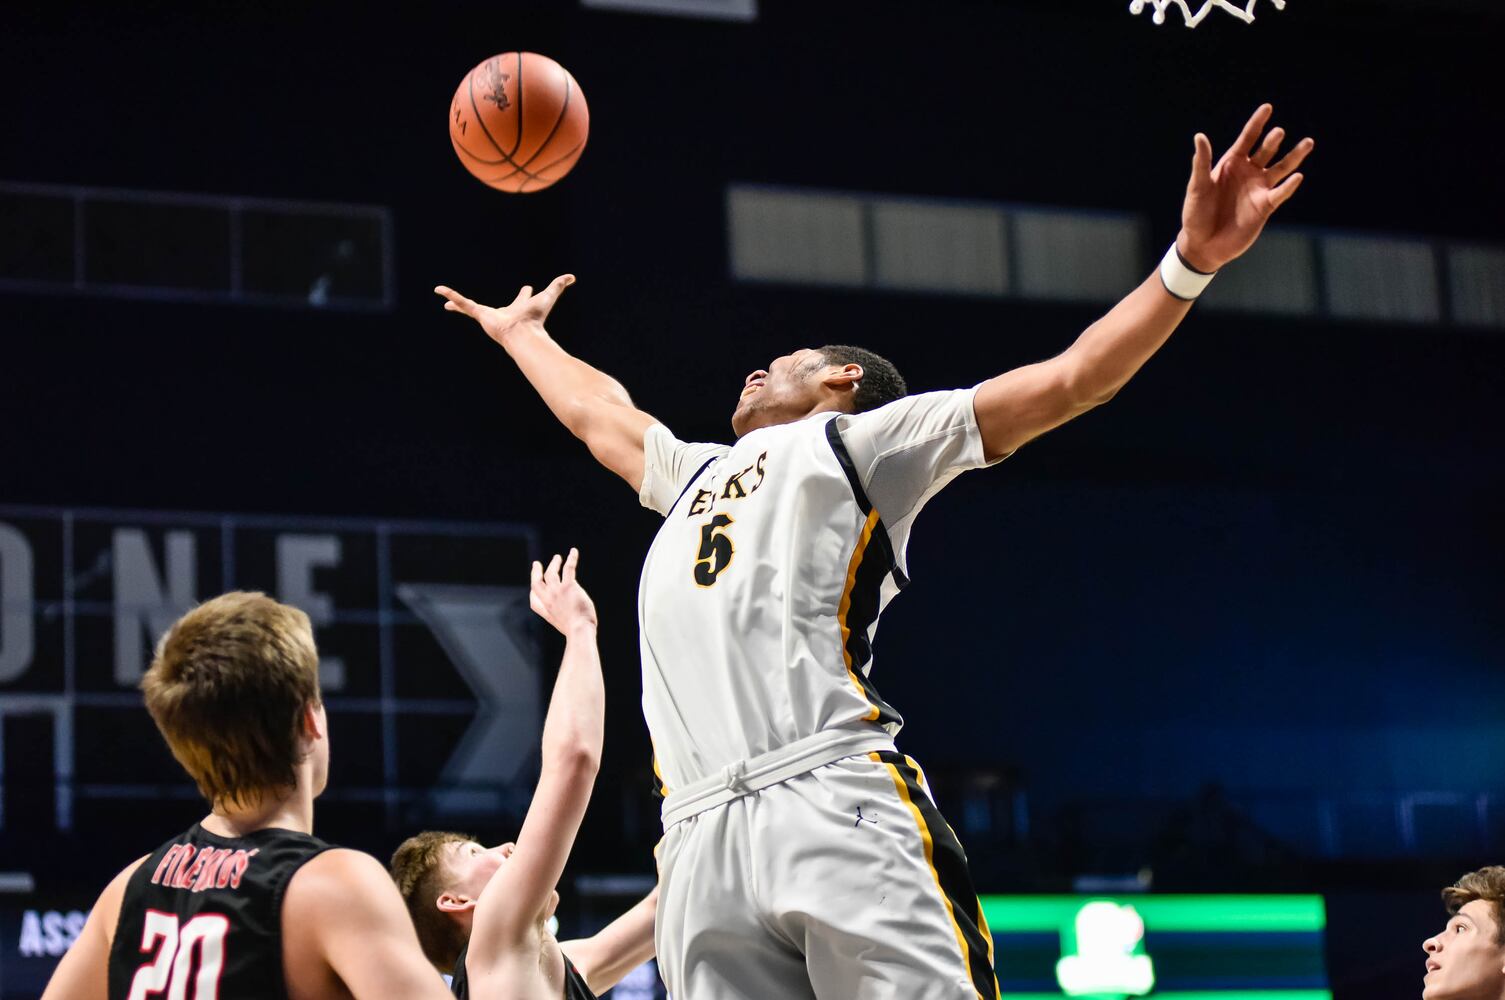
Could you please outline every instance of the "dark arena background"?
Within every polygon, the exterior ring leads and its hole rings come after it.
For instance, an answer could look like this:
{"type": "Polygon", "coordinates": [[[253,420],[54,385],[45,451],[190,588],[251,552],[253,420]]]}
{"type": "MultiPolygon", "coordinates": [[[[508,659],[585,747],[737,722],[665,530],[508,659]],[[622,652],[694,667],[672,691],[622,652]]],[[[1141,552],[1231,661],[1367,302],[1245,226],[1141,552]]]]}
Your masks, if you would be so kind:
{"type": "MultiPolygon", "coordinates": [[[[1395,1000],[1420,996],[1424,938],[1443,927],[1438,888],[1505,855],[1505,467],[1499,442],[1505,365],[1505,222],[1499,62],[1505,19],[1495,0],[1293,0],[1259,4],[1252,25],[1215,10],[1196,31],[1130,14],[1128,0],[933,0],[910,4],[741,0],[563,0],[551,4],[281,5],[7,3],[0,19],[0,964],[4,1000],[36,997],[107,878],[204,812],[146,715],[136,688],[156,634],[192,603],[233,587],[261,589],[304,607],[318,625],[334,757],[316,832],[385,859],[405,835],[432,825],[510,839],[537,777],[539,727],[561,644],[526,608],[528,559],[576,545],[600,613],[608,698],[605,764],[561,891],[561,933],[589,932],[652,884],[658,817],[639,699],[635,583],[657,519],[558,426],[501,350],[431,294],[439,282],[495,304],[567,270],[579,275],[548,323],[562,345],[622,380],[640,404],[688,440],[724,440],[744,374],[799,346],[856,342],[893,358],[915,390],[964,386],[1055,353],[1151,270],[1174,235],[1195,131],[1223,149],[1262,100],[1293,135],[1317,138],[1304,186],[1250,255],[1226,269],[1166,348],[1108,405],[948,488],[920,516],[909,555],[914,585],[885,615],[872,672],[968,851],[994,934],[1005,996],[1059,997],[1082,906],[1108,898],[1141,914],[1158,997],[1395,1000]],[[503,195],[469,177],[447,142],[445,114],[456,83],[483,57],[513,49],[546,53],[568,67],[590,100],[590,143],[570,177],[539,194],[503,195]]],[[[621,1000],[662,995],[648,968],[614,993],[621,1000]]]]}

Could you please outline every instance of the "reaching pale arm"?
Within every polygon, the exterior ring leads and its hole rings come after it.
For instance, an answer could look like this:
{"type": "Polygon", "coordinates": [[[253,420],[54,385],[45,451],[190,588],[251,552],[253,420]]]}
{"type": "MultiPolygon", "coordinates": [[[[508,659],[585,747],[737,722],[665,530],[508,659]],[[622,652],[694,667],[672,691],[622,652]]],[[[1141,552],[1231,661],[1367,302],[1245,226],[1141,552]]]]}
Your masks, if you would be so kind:
{"type": "Polygon", "coordinates": [[[626,975],[654,956],[654,929],[659,888],[655,887],[651,893],[591,938],[561,942],[560,948],[585,978],[592,992],[600,995],[615,986],[626,975]]]}
{"type": "MultiPolygon", "coordinates": [[[[1055,358],[1008,372],[982,384],[973,404],[987,458],[996,458],[1110,399],[1167,340],[1189,311],[1191,303],[1169,294],[1157,273],[1151,277],[1084,332],[1070,348],[1055,358]]],[[[1263,133],[1273,111],[1268,104],[1256,110],[1238,139],[1214,166],[1208,137],[1198,133],[1177,246],[1182,257],[1196,270],[1211,274],[1246,251],[1258,237],[1273,212],[1292,196],[1304,178],[1297,169],[1313,147],[1312,139],[1304,139],[1277,163],[1271,164],[1286,134],[1279,127],[1263,133]]]]}
{"type": "Polygon", "coordinates": [[[535,390],[565,427],[586,444],[599,463],[624,479],[635,491],[640,489],[644,472],[643,438],[648,427],[657,421],[636,407],[621,383],[565,351],[549,334],[543,324],[562,291],[575,281],[572,275],[562,275],[537,295],[525,285],[511,304],[503,309],[482,305],[443,285],[434,291],[446,299],[445,309],[475,318],[489,336],[506,350],[535,390]]]}
{"type": "Polygon", "coordinates": [[[556,555],[545,569],[534,563],[530,606],[566,636],[566,647],[544,726],[541,775],[512,854],[482,892],[475,911],[468,962],[504,959],[519,948],[536,927],[563,870],[588,803],[600,760],[604,726],[604,686],[596,643],[596,613],[590,599],[574,580],[578,555],[573,549],[563,564],[556,555]]]}

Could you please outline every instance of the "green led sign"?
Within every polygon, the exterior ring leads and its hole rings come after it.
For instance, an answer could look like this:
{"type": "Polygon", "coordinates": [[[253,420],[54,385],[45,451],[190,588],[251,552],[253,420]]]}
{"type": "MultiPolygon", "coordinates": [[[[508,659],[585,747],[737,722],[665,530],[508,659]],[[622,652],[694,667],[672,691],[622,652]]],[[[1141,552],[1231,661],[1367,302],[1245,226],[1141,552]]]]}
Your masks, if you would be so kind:
{"type": "Polygon", "coordinates": [[[1005,1000],[1133,1000],[1143,997],[1159,1000],[1330,1000],[1324,959],[1325,907],[1320,895],[1138,895],[1121,897],[1041,896],[983,896],[981,908],[995,940],[998,976],[1005,1000]]]}
{"type": "Polygon", "coordinates": [[[1071,926],[1061,931],[1063,956],[1056,965],[1057,982],[1067,996],[1124,1000],[1149,994],[1155,984],[1153,964],[1144,948],[1145,925],[1133,906],[1098,900],[1086,903],[1080,907],[1071,926]]]}
{"type": "MultiPolygon", "coordinates": [[[[1319,895],[1149,895],[1138,897],[1120,897],[1111,901],[1132,905],[1150,930],[1181,932],[1248,932],[1325,931],[1325,904],[1319,895]]],[[[982,896],[981,900],[988,925],[995,934],[1011,931],[1044,931],[1057,932],[1073,921],[1078,910],[1090,897],[1068,896],[982,896]]]]}

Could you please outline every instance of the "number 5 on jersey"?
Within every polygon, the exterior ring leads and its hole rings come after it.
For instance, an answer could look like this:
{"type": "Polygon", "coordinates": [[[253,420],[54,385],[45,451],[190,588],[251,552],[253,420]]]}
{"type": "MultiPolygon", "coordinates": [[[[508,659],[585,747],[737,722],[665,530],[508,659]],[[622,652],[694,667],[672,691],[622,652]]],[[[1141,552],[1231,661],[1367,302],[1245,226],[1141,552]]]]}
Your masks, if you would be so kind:
{"type": "Polygon", "coordinates": [[[734,554],[734,546],[725,529],[734,522],[731,517],[719,512],[701,527],[701,539],[693,574],[695,581],[700,587],[707,588],[714,585],[720,574],[729,566],[734,554]]]}

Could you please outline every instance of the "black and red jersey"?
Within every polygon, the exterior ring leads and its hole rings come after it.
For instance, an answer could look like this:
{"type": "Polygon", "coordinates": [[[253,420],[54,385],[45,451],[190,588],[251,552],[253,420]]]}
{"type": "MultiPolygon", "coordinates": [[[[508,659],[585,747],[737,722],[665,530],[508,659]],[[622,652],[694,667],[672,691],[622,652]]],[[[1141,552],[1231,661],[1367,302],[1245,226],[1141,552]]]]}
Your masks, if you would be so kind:
{"type": "Polygon", "coordinates": [[[282,829],[263,829],[239,838],[218,837],[197,824],[157,849],[132,875],[126,886],[109,957],[108,976],[110,1000],[167,996],[187,1000],[263,1000],[288,997],[283,969],[281,908],[284,894],[293,874],[311,859],[332,846],[310,835],[282,829]]]}

